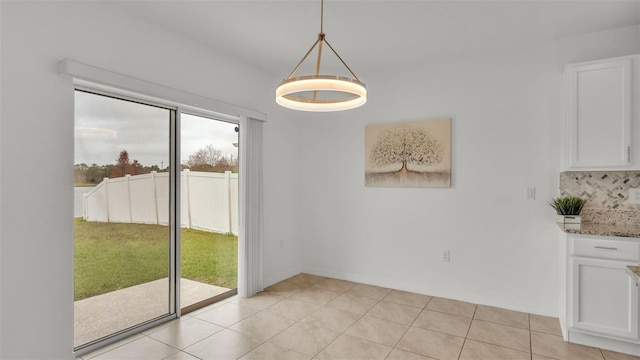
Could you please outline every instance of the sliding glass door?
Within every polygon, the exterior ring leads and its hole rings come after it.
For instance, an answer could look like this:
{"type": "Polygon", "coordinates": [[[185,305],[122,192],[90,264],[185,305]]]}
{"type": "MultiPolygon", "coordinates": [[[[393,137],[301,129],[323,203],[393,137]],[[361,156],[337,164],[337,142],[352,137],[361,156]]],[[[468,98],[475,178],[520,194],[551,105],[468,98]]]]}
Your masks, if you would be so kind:
{"type": "Polygon", "coordinates": [[[237,285],[238,241],[238,187],[239,183],[238,142],[238,125],[211,118],[182,113],[180,121],[181,185],[181,201],[180,290],[180,304],[183,314],[236,293],[237,285]]]}
{"type": "Polygon", "coordinates": [[[239,191],[239,125],[208,116],[184,113],[180,109],[82,88],[75,91],[75,124],[74,305],[74,347],[77,353],[83,353],[131,333],[207,305],[237,293],[238,277],[239,191]]]}
{"type": "Polygon", "coordinates": [[[176,242],[175,199],[176,174],[172,136],[176,125],[176,110],[151,104],[84,91],[75,90],[75,163],[74,276],[74,348],[82,348],[133,328],[176,313],[175,292],[175,246],[176,242]]]}

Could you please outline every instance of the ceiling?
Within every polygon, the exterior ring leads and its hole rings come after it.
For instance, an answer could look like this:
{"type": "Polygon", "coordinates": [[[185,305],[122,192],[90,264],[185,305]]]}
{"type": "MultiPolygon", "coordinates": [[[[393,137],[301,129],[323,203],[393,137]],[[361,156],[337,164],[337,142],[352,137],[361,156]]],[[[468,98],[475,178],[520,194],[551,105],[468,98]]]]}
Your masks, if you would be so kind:
{"type": "MultiPolygon", "coordinates": [[[[516,1],[419,1],[327,0],[325,4],[324,29],[328,41],[358,75],[384,72],[391,68],[418,66],[426,62],[454,58],[477,52],[505,49],[557,38],[640,24],[640,0],[626,1],[516,1]]],[[[245,1],[197,1],[175,0],[171,1],[121,1],[111,2],[124,9],[181,34],[216,50],[285,78],[314,42],[320,29],[320,0],[277,1],[273,0],[245,1]]],[[[333,73],[343,69],[330,53],[324,52],[322,70],[333,73]]],[[[297,74],[304,75],[311,73],[315,56],[297,74]]]]}

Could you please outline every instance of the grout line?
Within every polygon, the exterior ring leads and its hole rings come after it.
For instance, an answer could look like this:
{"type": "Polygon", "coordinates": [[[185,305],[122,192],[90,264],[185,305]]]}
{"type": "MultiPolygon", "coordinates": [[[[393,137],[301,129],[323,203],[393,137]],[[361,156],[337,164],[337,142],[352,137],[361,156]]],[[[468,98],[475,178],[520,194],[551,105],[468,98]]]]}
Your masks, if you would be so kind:
{"type": "MultiPolygon", "coordinates": [[[[351,328],[354,324],[362,318],[382,300],[378,300],[378,302],[368,310],[362,315],[361,315],[359,319],[354,322],[351,326],[341,333],[313,356],[312,358],[314,358],[328,347],[339,338],[343,335],[346,335],[346,331],[351,328]]],[[[326,306],[326,303],[325,305],[322,306],[326,306]]]]}
{"type": "MultiPolygon", "coordinates": [[[[302,299],[294,299],[303,302],[320,306],[316,309],[307,314],[302,318],[298,320],[289,319],[281,316],[282,318],[295,321],[291,325],[276,334],[262,343],[263,344],[271,340],[285,331],[292,327],[302,323],[306,319],[310,317],[314,314],[324,309],[335,309],[327,305],[338,297],[346,293],[349,289],[342,291],[344,292],[339,292],[327,289],[321,289],[324,290],[330,291],[340,294],[335,297],[325,304],[321,305],[316,303],[309,302],[302,299]]],[[[313,357],[317,356],[321,352],[325,349],[342,335],[346,333],[346,332],[353,324],[342,332],[334,339],[330,342],[317,353],[312,356],[313,357]]],[[[295,352],[300,353],[294,349],[290,349],[286,347],[282,347],[295,352]]],[[[361,315],[356,322],[360,319],[365,315],[361,315]]],[[[281,346],[276,344],[272,344],[276,346],[281,346]]],[[[327,330],[335,331],[331,329],[327,329],[327,330]]],[[[265,311],[268,307],[264,309],[265,311]]],[[[340,310],[339,308],[335,310],[340,310]]],[[[276,316],[280,316],[275,314],[274,314],[276,316]]],[[[276,304],[270,305],[272,306],[276,304]]],[[[300,291],[296,292],[297,293],[300,291]]]]}
{"type": "MultiPolygon", "coordinates": [[[[410,324],[407,328],[395,343],[393,346],[394,350],[396,347],[409,330],[413,327],[413,325],[417,319],[420,315],[419,313],[418,316],[414,320],[411,325],[410,324]]],[[[421,312],[422,314],[422,311],[421,312]]]]}
{"type": "Polygon", "coordinates": [[[470,324],[469,325],[469,329],[468,327],[467,332],[465,335],[462,346],[461,347],[458,357],[459,360],[461,356],[467,340],[468,334],[469,336],[470,329],[473,324],[474,319],[475,321],[475,317],[478,307],[478,305],[476,304],[473,315],[472,315],[470,324]]]}

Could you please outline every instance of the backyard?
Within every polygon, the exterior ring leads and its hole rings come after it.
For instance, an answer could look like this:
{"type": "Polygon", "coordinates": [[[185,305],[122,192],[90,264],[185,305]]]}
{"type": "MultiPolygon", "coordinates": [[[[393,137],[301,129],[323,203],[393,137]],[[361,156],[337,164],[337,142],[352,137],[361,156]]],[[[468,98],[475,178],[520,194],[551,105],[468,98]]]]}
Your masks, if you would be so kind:
{"type": "MultiPolygon", "coordinates": [[[[75,222],[75,257],[74,300],[79,300],[136,285],[168,277],[169,249],[169,232],[167,226],[159,225],[120,223],[88,222],[76,217],[75,222]]],[[[237,287],[237,236],[190,229],[181,229],[181,277],[209,284],[233,289],[237,287]]]]}

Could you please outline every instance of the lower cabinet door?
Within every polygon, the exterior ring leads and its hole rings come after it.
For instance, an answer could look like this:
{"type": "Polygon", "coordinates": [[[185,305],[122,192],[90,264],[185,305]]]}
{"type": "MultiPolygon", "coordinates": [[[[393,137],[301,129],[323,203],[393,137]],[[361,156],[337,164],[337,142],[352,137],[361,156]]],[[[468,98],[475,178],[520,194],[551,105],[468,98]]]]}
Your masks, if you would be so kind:
{"type": "Polygon", "coordinates": [[[576,330],[584,330],[605,335],[616,338],[638,340],[638,285],[626,272],[627,262],[577,257],[572,257],[572,273],[571,280],[572,298],[570,302],[572,306],[570,326],[576,330]]]}

